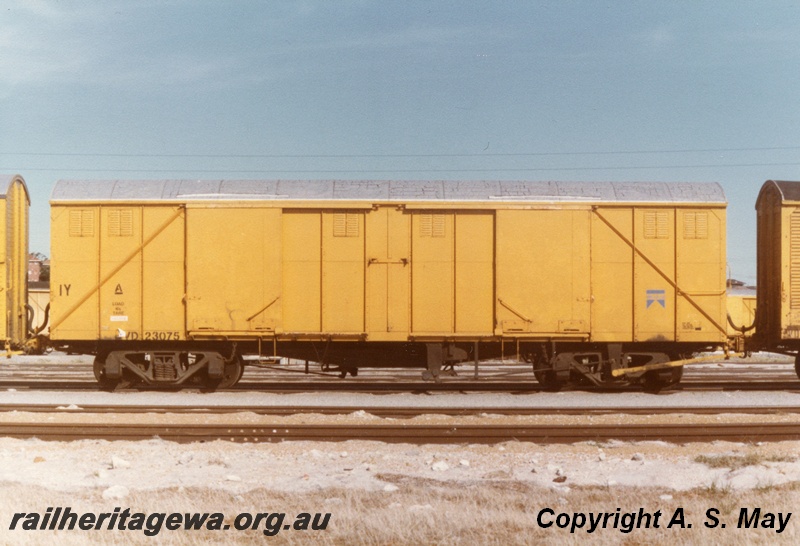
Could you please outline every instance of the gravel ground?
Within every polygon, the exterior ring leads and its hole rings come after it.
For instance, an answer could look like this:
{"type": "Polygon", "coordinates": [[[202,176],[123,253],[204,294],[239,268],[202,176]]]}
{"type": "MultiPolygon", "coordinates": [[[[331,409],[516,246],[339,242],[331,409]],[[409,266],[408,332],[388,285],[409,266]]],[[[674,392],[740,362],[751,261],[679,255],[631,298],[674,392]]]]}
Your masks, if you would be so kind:
{"type": "MultiPolygon", "coordinates": [[[[587,442],[570,445],[542,445],[512,441],[496,445],[417,445],[356,441],[336,443],[290,442],[275,444],[237,444],[226,442],[177,444],[160,440],[48,442],[0,438],[0,488],[6,501],[0,504],[0,543],[44,544],[70,539],[74,543],[145,543],[147,539],[110,534],[66,535],[26,535],[7,530],[14,512],[39,510],[73,501],[85,510],[108,511],[129,505],[147,511],[203,506],[205,510],[235,511],[252,499],[286,498],[293,509],[331,512],[339,523],[336,531],[319,540],[324,543],[506,543],[573,542],[581,537],[560,530],[541,535],[531,511],[548,503],[565,511],[576,510],[590,499],[596,510],[675,509],[676,505],[700,497],[699,506],[725,505],[726,517],[735,522],[739,499],[788,513],[798,498],[795,492],[800,479],[800,441],[761,444],[719,442],[678,445],[656,442],[587,442]],[[470,529],[470,511],[488,512],[490,508],[480,502],[502,507],[503,512],[488,516],[497,520],[516,510],[520,519],[499,528],[470,529]],[[369,525],[371,534],[358,534],[369,525]]],[[[56,414],[9,412],[0,414],[2,421],[46,420],[66,426],[92,418],[80,404],[271,405],[330,405],[368,408],[377,406],[462,407],[643,407],[728,406],[731,414],[706,416],[675,414],[668,416],[626,415],[506,417],[490,414],[467,417],[420,416],[403,422],[416,423],[537,422],[653,423],[665,420],[684,422],[781,421],[794,419],[784,414],[749,416],[734,413],[736,406],[788,407],[799,404],[796,393],[718,392],[657,395],[640,393],[608,394],[585,393],[378,395],[359,394],[177,393],[26,392],[9,389],[0,391],[0,403],[59,404],[66,408],[56,414]]],[[[103,415],[110,422],[196,420],[251,424],[277,421],[275,417],[241,413],[224,415],[103,415]]],[[[628,543],[728,543],[732,534],[704,534],[698,530],[670,535],[623,535],[616,531],[605,533],[611,544],[627,539],[628,543]]],[[[343,416],[299,415],[278,418],[293,423],[334,422],[375,424],[377,418],[362,410],[343,416]]],[[[796,538],[800,523],[792,519],[781,536],[770,528],[737,535],[741,543],[796,538]]],[[[264,541],[258,534],[217,536],[216,543],[264,541]]],[[[170,534],[169,543],[198,544],[206,542],[185,533],[170,534]]],[[[281,535],[281,541],[304,543],[281,535]]]]}
{"type": "Polygon", "coordinates": [[[235,444],[221,441],[191,444],[177,444],[156,439],[138,442],[111,442],[91,440],[71,442],[1,439],[0,444],[0,482],[38,485],[57,490],[122,486],[136,491],[180,486],[219,489],[240,492],[261,488],[295,492],[330,487],[381,490],[390,484],[378,475],[404,476],[449,482],[503,479],[551,488],[583,486],[655,486],[678,490],[713,486],[741,489],[785,484],[800,480],[800,461],[796,455],[800,442],[783,442],[755,445],[722,442],[675,445],[659,442],[636,442],[581,443],[568,446],[509,442],[497,445],[416,445],[358,441],[336,443],[292,442],[277,444],[235,444]],[[699,456],[735,458],[749,456],[753,464],[735,468],[698,462],[699,456]],[[564,482],[553,480],[566,475],[564,482]]]}
{"type": "MultiPolygon", "coordinates": [[[[416,445],[353,441],[339,443],[291,442],[276,444],[234,444],[221,441],[193,444],[177,444],[160,440],[133,442],[80,441],[70,442],[0,439],[0,542],[36,544],[143,544],[152,539],[139,533],[113,531],[74,533],[42,532],[27,534],[8,528],[16,512],[45,512],[47,507],[70,506],[83,512],[110,512],[117,508],[147,513],[197,511],[225,513],[229,524],[237,512],[281,509],[292,515],[302,512],[331,513],[334,523],[331,530],[311,535],[286,532],[275,538],[281,543],[370,544],[562,544],[590,538],[598,544],[637,543],[670,544],[723,543],[742,544],[796,541],[800,523],[791,519],[779,536],[773,528],[734,533],[712,532],[699,525],[708,507],[718,508],[732,527],[741,508],[790,513],[798,498],[796,489],[800,478],[799,442],[779,442],[760,445],[722,442],[675,445],[658,442],[581,443],[567,446],[509,442],[497,445],[416,445]],[[549,507],[559,512],[592,511],[611,513],[661,510],[670,514],[684,508],[696,529],[646,529],[627,536],[614,527],[588,536],[585,530],[543,529],[537,523],[538,512],[549,507]]],[[[169,544],[252,543],[266,539],[260,532],[199,534],[180,530],[158,536],[169,544]]]]}

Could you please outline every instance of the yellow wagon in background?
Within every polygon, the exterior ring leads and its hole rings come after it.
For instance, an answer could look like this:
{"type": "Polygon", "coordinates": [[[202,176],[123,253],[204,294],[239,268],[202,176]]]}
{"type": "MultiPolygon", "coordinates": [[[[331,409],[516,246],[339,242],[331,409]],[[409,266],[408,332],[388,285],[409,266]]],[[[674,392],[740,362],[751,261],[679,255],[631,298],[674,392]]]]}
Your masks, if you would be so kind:
{"type": "Polygon", "coordinates": [[[756,325],[753,343],[755,348],[796,355],[795,368],[800,377],[800,297],[800,182],[767,180],[763,185],[756,202],[757,220],[757,306],[756,325]]]}
{"type": "Polygon", "coordinates": [[[0,338],[4,340],[6,351],[23,347],[29,336],[28,314],[27,307],[28,230],[30,199],[26,185],[21,176],[0,176],[0,188],[5,187],[7,191],[0,196],[0,218],[5,219],[0,224],[0,290],[0,338]]]}

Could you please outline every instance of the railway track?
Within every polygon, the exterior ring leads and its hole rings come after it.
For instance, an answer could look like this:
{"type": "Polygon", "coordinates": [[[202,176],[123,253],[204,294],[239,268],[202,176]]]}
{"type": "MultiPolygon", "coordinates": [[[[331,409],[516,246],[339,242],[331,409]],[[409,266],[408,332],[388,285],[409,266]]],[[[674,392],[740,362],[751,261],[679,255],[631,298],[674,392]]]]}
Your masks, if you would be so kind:
{"type": "MultiPolygon", "coordinates": [[[[241,383],[226,392],[234,394],[231,405],[210,405],[213,399],[202,396],[188,405],[160,403],[171,400],[171,392],[141,397],[134,388],[120,395],[126,404],[91,403],[93,399],[83,400],[78,407],[45,403],[14,403],[15,397],[0,399],[0,415],[15,412],[37,413],[37,417],[0,423],[0,436],[52,440],[100,439],[111,440],[142,440],[156,437],[176,442],[223,441],[263,443],[304,440],[321,441],[367,440],[414,443],[495,443],[507,441],[527,441],[539,443],[563,443],[616,440],[658,440],[681,443],[686,442],[723,440],[752,442],[800,439],[800,419],[789,418],[790,422],[770,422],[767,416],[800,414],[800,407],[787,400],[781,405],[694,407],[690,406],[646,407],[613,406],[533,407],[459,407],[441,408],[423,404],[412,407],[349,405],[336,406],[306,405],[290,407],[252,403],[237,404],[238,396],[247,393],[307,393],[312,392],[395,393],[502,393],[527,395],[544,391],[523,366],[494,366],[476,382],[464,371],[435,383],[421,381],[417,370],[379,371],[341,380],[331,374],[304,374],[296,370],[248,369],[241,383]],[[542,423],[509,424],[417,424],[413,423],[301,424],[281,422],[283,417],[298,414],[345,415],[362,411],[377,417],[403,419],[428,414],[457,417],[491,415],[516,416],[543,416],[542,423]],[[717,415],[729,413],[764,415],[764,422],[730,423],[705,419],[702,424],[686,423],[677,419],[659,424],[589,424],[592,416],[688,414],[717,415]],[[262,416],[256,426],[201,423],[202,419],[176,424],[179,419],[125,424],[113,421],[116,415],[170,414],[197,415],[246,413],[262,416]],[[578,424],[545,424],[545,416],[583,416],[578,424]],[[68,414],[96,415],[81,422],[56,424],[48,420],[68,414]]],[[[800,384],[790,364],[757,365],[747,363],[719,369],[712,365],[688,369],[680,386],[659,392],[662,396],[682,392],[725,391],[763,391],[800,392],[800,384]]],[[[98,392],[89,363],[81,362],[66,365],[51,363],[33,364],[29,361],[0,367],[0,391],[98,392]]],[[[624,396],[626,392],[642,393],[639,388],[608,390],[624,396]]]]}
{"type": "MultiPolygon", "coordinates": [[[[422,393],[445,392],[521,393],[550,392],[534,380],[509,382],[498,381],[488,382],[444,382],[440,383],[392,381],[372,382],[348,382],[338,381],[309,383],[305,382],[265,381],[261,382],[244,381],[230,389],[219,389],[214,392],[258,392],[281,393],[334,392],[372,393],[422,393]]],[[[800,393],[800,382],[797,378],[777,381],[758,380],[746,381],[739,380],[691,381],[683,381],[678,385],[656,391],[645,391],[640,387],[624,387],[604,389],[585,387],[586,392],[605,393],[646,392],[653,394],[668,394],[676,392],[741,391],[789,392],[800,393]]],[[[98,392],[99,388],[95,381],[26,380],[0,380],[0,390],[98,392]]],[[[575,386],[562,388],[562,392],[585,390],[575,386]]],[[[127,388],[115,392],[139,392],[141,389],[127,388]]],[[[205,390],[188,388],[182,392],[206,392],[205,390]]],[[[158,389],[149,388],[142,391],[158,391],[158,389]]],[[[160,392],[170,392],[176,389],[165,389],[160,392]]]]}
{"type": "MultiPolygon", "coordinates": [[[[368,369],[358,376],[340,379],[336,373],[318,371],[312,368],[307,374],[301,364],[262,367],[248,366],[240,383],[225,392],[330,392],[339,391],[381,393],[402,392],[543,392],[543,388],[533,377],[529,366],[511,363],[490,363],[482,365],[477,381],[470,365],[458,367],[457,375],[443,377],[439,383],[422,381],[418,369],[368,369]]],[[[737,363],[714,363],[687,367],[680,385],[659,392],[667,393],[679,391],[777,391],[800,392],[800,382],[794,372],[793,365],[786,362],[753,362],[745,360],[737,363]]],[[[35,356],[0,363],[0,391],[9,389],[53,391],[97,391],[98,387],[92,372],[90,360],[85,357],[68,357],[76,360],[66,363],[47,361],[37,361],[35,356]]],[[[604,390],[589,388],[593,392],[641,392],[641,388],[627,388],[622,387],[604,390]]]]}
{"type": "Polygon", "coordinates": [[[332,415],[346,415],[362,412],[378,417],[400,419],[432,414],[457,417],[470,416],[542,416],[565,415],[588,416],[613,415],[663,415],[678,414],[701,415],[742,414],[753,415],[789,415],[800,414],[800,406],[707,406],[633,407],[626,406],[578,407],[487,407],[453,408],[421,406],[396,407],[362,406],[277,406],[229,405],[197,407],[193,406],[136,404],[132,405],[108,405],[84,404],[74,407],[52,404],[0,403],[0,412],[58,413],[119,414],[169,414],[214,415],[241,413],[253,413],[259,415],[282,416],[305,414],[332,415]]]}
{"type": "Polygon", "coordinates": [[[434,444],[492,444],[510,441],[519,441],[550,444],[616,440],[627,441],[663,441],[677,443],[713,441],[751,442],[793,440],[800,440],[800,423],[735,423],[634,425],[446,425],[316,425],[278,424],[252,427],[215,425],[75,424],[69,426],[38,423],[2,423],[0,427],[0,436],[15,438],[37,438],[43,440],[69,441],[83,439],[124,440],[143,440],[155,438],[182,443],[221,440],[244,443],[271,443],[289,441],[326,441],[367,440],[391,443],[434,444]]]}
{"type": "Polygon", "coordinates": [[[95,439],[136,441],[156,438],[176,442],[205,442],[219,440],[242,443],[271,443],[291,441],[316,441],[333,442],[356,440],[419,444],[491,444],[513,441],[553,444],[593,441],[634,441],[657,440],[676,443],[720,441],[746,442],[800,440],[800,406],[772,407],[688,407],[634,408],[629,407],[471,408],[314,406],[268,407],[243,405],[208,407],[158,405],[89,405],[78,407],[60,407],[49,404],[1,404],[0,409],[0,436],[59,441],[95,439]],[[746,414],[746,416],[706,419],[703,415],[746,414]],[[379,423],[369,420],[363,413],[387,419],[379,423]],[[323,416],[293,419],[288,416],[299,414],[323,416]],[[437,417],[433,421],[413,419],[422,415],[437,417]],[[476,417],[478,421],[463,421],[464,417],[476,417]],[[258,418],[247,418],[247,414],[258,414],[258,418]],[[651,417],[668,416],[651,422],[651,417]]]}
{"type": "MultiPolygon", "coordinates": [[[[527,369],[521,371],[486,373],[477,380],[467,373],[445,377],[439,382],[422,381],[417,370],[403,370],[392,373],[381,371],[343,380],[332,374],[305,374],[287,371],[248,369],[239,384],[224,392],[332,392],[336,391],[381,393],[402,392],[539,392],[546,391],[527,369]]],[[[687,370],[681,384],[658,392],[723,390],[728,391],[800,391],[800,382],[790,365],[765,370],[756,365],[730,369],[718,370],[706,368],[687,370]]],[[[99,391],[89,364],[67,366],[49,365],[44,366],[6,365],[0,364],[0,391],[9,389],[53,391],[99,391]]],[[[617,387],[606,390],[588,387],[591,392],[643,392],[640,387],[633,388],[617,387]]],[[[131,393],[138,389],[125,389],[131,393]]],[[[570,390],[581,390],[578,386],[570,390]]]]}

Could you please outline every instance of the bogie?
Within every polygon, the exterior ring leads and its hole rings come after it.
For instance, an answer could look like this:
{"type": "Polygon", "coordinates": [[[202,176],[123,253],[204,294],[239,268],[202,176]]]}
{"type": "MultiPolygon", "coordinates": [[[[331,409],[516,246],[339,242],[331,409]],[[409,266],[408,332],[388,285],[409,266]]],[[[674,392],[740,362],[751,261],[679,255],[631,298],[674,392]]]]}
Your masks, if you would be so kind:
{"type": "Polygon", "coordinates": [[[535,351],[531,354],[539,354],[543,357],[527,357],[533,365],[534,376],[545,389],[555,390],[568,385],[580,387],[590,386],[597,387],[616,387],[630,385],[640,385],[651,390],[657,390],[679,382],[683,372],[683,366],[671,366],[670,362],[680,358],[657,350],[645,351],[638,349],[624,350],[620,344],[598,345],[589,351],[563,351],[543,346],[539,352],[535,351]]]}
{"type": "Polygon", "coordinates": [[[241,378],[244,367],[244,361],[240,355],[236,354],[227,359],[217,351],[143,350],[112,350],[98,353],[94,362],[94,374],[101,388],[111,390],[129,385],[142,385],[164,387],[194,386],[213,389],[233,387],[241,378]]]}

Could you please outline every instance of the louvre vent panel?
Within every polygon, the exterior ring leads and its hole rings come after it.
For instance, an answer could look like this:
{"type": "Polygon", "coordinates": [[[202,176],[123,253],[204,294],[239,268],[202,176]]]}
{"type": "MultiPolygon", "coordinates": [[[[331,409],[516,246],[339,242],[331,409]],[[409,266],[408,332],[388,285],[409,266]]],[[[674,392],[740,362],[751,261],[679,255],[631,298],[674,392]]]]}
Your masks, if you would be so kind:
{"type": "Polygon", "coordinates": [[[358,214],[354,213],[335,213],[333,220],[333,233],[334,237],[359,237],[359,221],[358,214]]]}
{"type": "Polygon", "coordinates": [[[121,215],[120,230],[121,236],[133,236],[133,210],[121,210],[121,215]]]}
{"type": "Polygon", "coordinates": [[[644,217],[644,237],[651,239],[665,239],[669,238],[669,216],[667,212],[645,212],[644,217]]]}
{"type": "Polygon", "coordinates": [[[704,212],[686,212],[684,215],[684,239],[708,239],[708,213],[704,212]]]}
{"type": "Polygon", "coordinates": [[[133,235],[133,212],[129,209],[122,209],[120,210],[110,210],[108,216],[108,235],[114,237],[128,237],[133,235]]]}
{"type": "Polygon", "coordinates": [[[356,214],[348,213],[346,216],[346,237],[359,237],[359,228],[358,215],[356,214]]]}
{"type": "Polygon", "coordinates": [[[684,216],[684,239],[690,239],[695,238],[696,230],[696,217],[695,213],[686,213],[684,216]]]}
{"type": "Polygon", "coordinates": [[[90,237],[94,236],[94,211],[90,210],[71,210],[69,218],[69,235],[72,237],[90,237]]]}
{"type": "Polygon", "coordinates": [[[434,214],[433,217],[432,236],[439,238],[445,237],[445,216],[441,214],[434,214]]]}
{"type": "Polygon", "coordinates": [[[445,227],[446,223],[444,214],[422,214],[420,220],[420,237],[430,237],[441,238],[445,237],[446,232],[445,227]]]}
{"type": "Polygon", "coordinates": [[[790,226],[790,242],[791,246],[790,251],[790,305],[791,309],[800,309],[800,211],[796,211],[791,215],[790,226]]]}
{"type": "Polygon", "coordinates": [[[708,213],[702,212],[704,213],[696,213],[696,238],[701,239],[708,239],[708,213]]]}
{"type": "Polygon", "coordinates": [[[108,230],[110,236],[120,236],[120,211],[110,211],[108,219],[108,230]]]}

